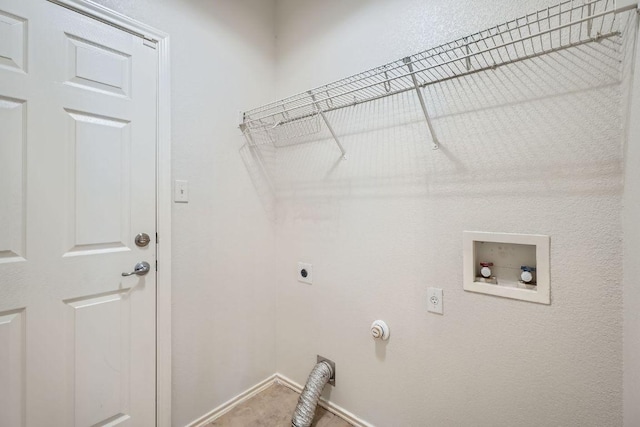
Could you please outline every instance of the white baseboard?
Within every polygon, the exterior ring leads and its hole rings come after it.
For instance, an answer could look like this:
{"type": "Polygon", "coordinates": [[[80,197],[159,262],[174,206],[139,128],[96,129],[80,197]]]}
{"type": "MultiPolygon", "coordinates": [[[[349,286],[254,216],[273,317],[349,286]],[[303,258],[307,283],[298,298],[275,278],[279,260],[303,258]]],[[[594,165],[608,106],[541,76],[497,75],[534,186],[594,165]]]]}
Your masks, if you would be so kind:
{"type": "MultiPolygon", "coordinates": [[[[331,402],[321,398],[317,404],[330,412],[343,419],[356,427],[375,427],[374,425],[367,422],[341,407],[331,402]]],[[[291,389],[299,394],[302,392],[303,386],[295,382],[282,374],[275,374],[275,382],[283,385],[291,389]]]]}
{"type": "MultiPolygon", "coordinates": [[[[215,420],[228,412],[240,404],[246,401],[275,383],[283,385],[289,388],[299,394],[304,387],[283,375],[276,373],[229,400],[201,417],[189,423],[186,427],[201,427],[215,420]]],[[[374,427],[373,425],[365,421],[339,406],[332,403],[321,398],[318,404],[325,409],[348,422],[356,427],[374,427]]]]}
{"type": "Polygon", "coordinates": [[[186,425],[186,427],[201,427],[215,420],[231,410],[238,405],[248,400],[257,394],[263,391],[277,381],[277,374],[274,374],[224,403],[197,419],[186,425]]]}

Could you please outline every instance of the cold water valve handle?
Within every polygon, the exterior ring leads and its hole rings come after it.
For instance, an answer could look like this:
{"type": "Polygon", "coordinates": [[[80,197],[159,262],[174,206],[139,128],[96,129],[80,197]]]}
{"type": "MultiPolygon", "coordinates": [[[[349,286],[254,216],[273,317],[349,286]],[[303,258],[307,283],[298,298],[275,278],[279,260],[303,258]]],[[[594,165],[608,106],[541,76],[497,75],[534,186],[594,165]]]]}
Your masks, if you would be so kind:
{"type": "Polygon", "coordinates": [[[525,266],[521,266],[522,273],[521,274],[521,280],[525,283],[531,283],[533,279],[533,274],[531,273],[536,271],[536,268],[534,267],[525,266]]]}

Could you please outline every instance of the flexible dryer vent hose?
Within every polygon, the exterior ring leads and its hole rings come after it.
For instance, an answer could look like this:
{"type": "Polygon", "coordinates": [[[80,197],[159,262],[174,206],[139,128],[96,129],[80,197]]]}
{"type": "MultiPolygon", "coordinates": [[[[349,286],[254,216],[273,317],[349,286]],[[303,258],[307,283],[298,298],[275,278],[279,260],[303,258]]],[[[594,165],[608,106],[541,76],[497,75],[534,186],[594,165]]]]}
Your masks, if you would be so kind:
{"type": "Polygon", "coordinates": [[[310,427],[313,420],[320,395],[324,387],[333,375],[332,369],[328,363],[324,362],[318,362],[311,372],[300,396],[292,420],[292,427],[310,427]]]}

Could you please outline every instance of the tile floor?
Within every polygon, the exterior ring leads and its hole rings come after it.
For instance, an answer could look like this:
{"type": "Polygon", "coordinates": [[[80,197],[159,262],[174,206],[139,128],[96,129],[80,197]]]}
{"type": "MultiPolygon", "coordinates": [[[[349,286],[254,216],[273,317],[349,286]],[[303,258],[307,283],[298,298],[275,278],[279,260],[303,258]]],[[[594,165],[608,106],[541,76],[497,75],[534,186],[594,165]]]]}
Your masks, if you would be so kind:
{"type": "MultiPolygon", "coordinates": [[[[291,427],[291,419],[299,398],[299,394],[285,386],[278,384],[274,384],[249,400],[237,406],[232,410],[216,420],[206,425],[207,427],[291,427]]],[[[312,427],[353,427],[352,425],[335,415],[318,406],[312,427]]]]}

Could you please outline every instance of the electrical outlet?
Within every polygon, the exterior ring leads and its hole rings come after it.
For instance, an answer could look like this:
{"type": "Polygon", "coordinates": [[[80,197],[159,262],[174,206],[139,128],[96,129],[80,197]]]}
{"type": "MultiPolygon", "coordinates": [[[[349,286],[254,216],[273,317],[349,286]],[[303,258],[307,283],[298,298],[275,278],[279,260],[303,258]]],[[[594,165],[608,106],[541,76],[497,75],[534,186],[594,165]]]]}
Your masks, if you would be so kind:
{"type": "Polygon", "coordinates": [[[312,284],[312,264],[300,262],[298,262],[297,267],[297,280],[304,283],[312,284]]]}
{"type": "Polygon", "coordinates": [[[428,306],[427,311],[439,314],[443,314],[443,290],[438,288],[433,288],[431,287],[427,289],[427,296],[428,300],[427,302],[428,306]]]}

